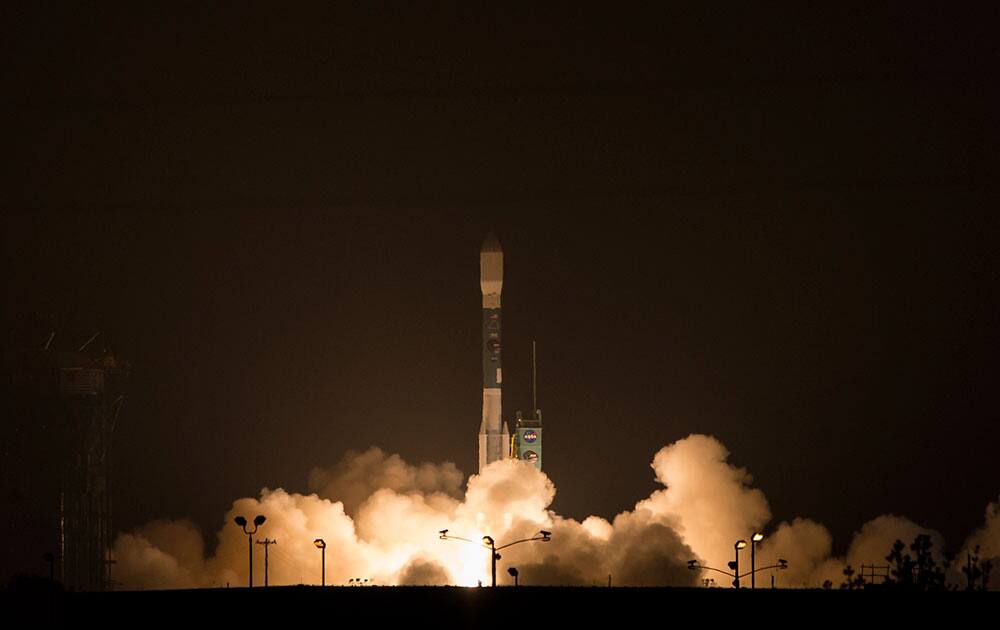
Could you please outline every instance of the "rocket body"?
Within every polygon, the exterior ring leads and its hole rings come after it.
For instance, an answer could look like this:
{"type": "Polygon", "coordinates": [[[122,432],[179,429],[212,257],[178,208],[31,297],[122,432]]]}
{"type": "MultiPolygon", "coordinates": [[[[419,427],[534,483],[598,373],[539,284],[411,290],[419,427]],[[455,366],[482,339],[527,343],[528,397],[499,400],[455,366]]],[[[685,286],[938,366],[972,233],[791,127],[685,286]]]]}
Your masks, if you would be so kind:
{"type": "Polygon", "coordinates": [[[509,450],[509,432],[502,418],[501,316],[501,297],[503,277],[503,252],[495,236],[491,233],[484,242],[480,254],[480,276],[482,296],[482,353],[483,375],[483,399],[482,418],[479,435],[479,466],[480,472],[489,463],[507,457],[509,450]]]}

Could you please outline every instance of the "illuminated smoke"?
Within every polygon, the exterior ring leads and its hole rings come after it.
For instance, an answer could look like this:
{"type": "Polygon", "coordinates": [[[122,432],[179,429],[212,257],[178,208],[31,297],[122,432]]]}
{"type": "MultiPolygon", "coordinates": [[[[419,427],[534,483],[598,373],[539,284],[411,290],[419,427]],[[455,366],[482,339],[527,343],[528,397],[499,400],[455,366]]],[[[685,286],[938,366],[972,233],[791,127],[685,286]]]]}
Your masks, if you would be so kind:
{"type": "Polygon", "coordinates": [[[115,542],[115,557],[119,559],[114,570],[115,580],[130,588],[188,588],[202,585],[204,544],[201,533],[193,523],[187,520],[171,521],[158,520],[150,523],[131,533],[121,534],[115,542]]]}
{"type": "MultiPolygon", "coordinates": [[[[1000,558],[1000,498],[997,502],[989,503],[985,511],[985,521],[984,526],[972,534],[963,547],[963,551],[970,551],[977,545],[981,547],[980,558],[1000,558]]],[[[1000,566],[997,566],[998,571],[1000,571],[1000,566]]]]}
{"type": "Polygon", "coordinates": [[[747,538],[752,532],[760,529],[770,518],[770,510],[766,499],[761,491],[750,487],[752,478],[747,471],[727,463],[728,451],[717,439],[703,435],[693,435],[660,450],[652,462],[657,481],[667,487],[653,493],[648,499],[637,503],[636,511],[648,510],[675,529],[703,563],[724,569],[734,557],[734,541],[747,538]]]}
{"type": "Polygon", "coordinates": [[[902,540],[908,547],[919,534],[928,534],[933,542],[932,554],[939,565],[943,562],[944,541],[939,533],[916,524],[908,519],[892,515],[882,515],[864,524],[853,536],[845,557],[831,557],[832,538],[825,526],[808,519],[796,518],[790,523],[781,523],[760,546],[760,552],[770,559],[782,558],[788,561],[789,568],[777,574],[780,584],[793,587],[820,587],[827,580],[836,588],[845,581],[844,568],[850,565],[855,572],[860,571],[862,565],[876,565],[884,567],[888,564],[886,558],[896,540],[902,540]]]}
{"type": "Polygon", "coordinates": [[[856,533],[847,553],[847,562],[857,569],[862,563],[871,564],[874,558],[876,564],[886,564],[885,557],[896,540],[902,540],[907,546],[906,552],[910,554],[909,546],[919,534],[930,535],[933,546],[931,550],[934,560],[940,565],[943,561],[944,540],[938,532],[920,526],[907,518],[893,515],[882,515],[864,524],[860,531],[856,533]]]}
{"type": "Polygon", "coordinates": [[[956,558],[955,575],[951,577],[956,584],[966,585],[966,578],[961,575],[959,567],[964,566],[969,555],[978,555],[980,561],[990,560],[993,566],[990,577],[990,590],[1000,590],[1000,498],[995,502],[989,503],[986,508],[984,525],[970,535],[963,545],[961,551],[956,558]],[[979,549],[978,554],[974,551],[978,545],[979,549]]]}
{"type": "MultiPolygon", "coordinates": [[[[206,557],[202,535],[190,521],[156,521],[118,537],[114,546],[116,579],[126,588],[166,588],[240,586],[247,584],[247,538],[233,522],[235,515],[268,517],[258,536],[279,541],[270,547],[270,584],[318,584],[321,555],[312,540],[323,537],[327,544],[327,584],[344,584],[357,577],[375,584],[489,584],[489,554],[479,545],[438,539],[438,530],[477,541],[489,533],[499,544],[534,536],[542,529],[552,532],[552,542],[530,542],[503,550],[498,566],[498,583],[510,583],[506,568],[517,566],[523,584],[601,585],[611,576],[615,585],[696,585],[703,576],[728,587],[725,576],[687,570],[688,559],[723,569],[733,559],[733,542],[765,527],[771,517],[768,502],[747,471],[728,463],[728,450],[715,438],[693,434],[658,451],[651,464],[657,481],[665,486],[610,521],[592,515],[581,522],[559,516],[549,509],[556,491],[551,479],[528,463],[509,460],[496,462],[470,478],[463,493],[461,472],[451,463],[412,465],[377,448],[349,453],[330,470],[314,469],[309,476],[310,495],[263,488],[259,497],[237,499],[223,519],[214,553],[206,557]]],[[[881,563],[897,538],[909,543],[919,533],[931,533],[937,553],[944,548],[940,536],[903,518],[887,515],[866,523],[856,534],[845,558],[831,557],[832,539],[826,527],[803,517],[773,527],[757,549],[758,567],[774,564],[779,557],[789,561],[789,569],[774,574],[780,586],[820,586],[826,579],[839,586],[845,565],[881,563]]],[[[1000,555],[1000,502],[989,505],[985,527],[972,536],[966,546],[982,545],[981,557],[1000,555]]],[[[255,584],[263,584],[263,548],[254,546],[255,584]]],[[[741,552],[741,570],[749,569],[749,554],[741,552]]],[[[769,575],[760,573],[757,585],[769,585],[769,575]]]]}
{"type": "Polygon", "coordinates": [[[844,579],[843,572],[844,564],[842,560],[831,558],[833,539],[826,527],[812,520],[804,518],[794,518],[791,523],[783,522],[771,531],[758,547],[759,566],[772,566],[779,558],[788,561],[788,569],[781,571],[769,571],[758,574],[757,581],[759,585],[770,585],[770,576],[774,576],[778,584],[787,587],[801,587],[820,586],[826,578],[839,585],[844,579]]]}
{"type": "Polygon", "coordinates": [[[349,451],[333,469],[314,468],[309,475],[308,487],[321,497],[341,501],[347,514],[354,515],[361,504],[378,489],[389,489],[401,494],[415,493],[429,495],[438,493],[454,498],[461,497],[464,474],[451,462],[438,465],[427,463],[417,466],[409,465],[397,454],[388,455],[375,446],[362,453],[349,451]]]}

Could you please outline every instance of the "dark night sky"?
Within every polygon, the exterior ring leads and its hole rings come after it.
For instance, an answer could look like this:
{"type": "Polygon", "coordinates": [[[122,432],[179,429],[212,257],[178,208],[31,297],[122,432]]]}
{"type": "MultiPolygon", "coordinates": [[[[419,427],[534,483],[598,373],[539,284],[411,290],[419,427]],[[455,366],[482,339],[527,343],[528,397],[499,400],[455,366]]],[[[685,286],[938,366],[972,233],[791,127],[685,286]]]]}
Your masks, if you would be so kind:
{"type": "Polygon", "coordinates": [[[573,4],[497,14],[393,9],[276,13],[185,8],[102,11],[72,4],[4,10],[3,103],[10,180],[3,191],[4,330],[33,313],[53,322],[67,348],[100,328],[110,346],[134,365],[129,399],[116,436],[116,524],[125,530],[155,517],[190,517],[213,533],[232,500],[268,486],[304,490],[308,470],[374,444],[414,462],[452,460],[466,473],[475,472],[481,399],[478,250],[486,231],[495,230],[505,249],[504,321],[505,417],[530,406],[530,340],[539,340],[539,400],[546,419],[545,465],[558,490],[554,508],[564,516],[614,515],[654,489],[649,462],[659,448],[694,431],[717,435],[768,496],[776,519],[809,516],[831,527],[840,551],[860,524],[883,512],[903,513],[959,545],[998,494],[998,230],[997,15],[960,14],[953,3],[934,12],[794,9],[767,13],[709,9],[583,15],[573,4]]]}

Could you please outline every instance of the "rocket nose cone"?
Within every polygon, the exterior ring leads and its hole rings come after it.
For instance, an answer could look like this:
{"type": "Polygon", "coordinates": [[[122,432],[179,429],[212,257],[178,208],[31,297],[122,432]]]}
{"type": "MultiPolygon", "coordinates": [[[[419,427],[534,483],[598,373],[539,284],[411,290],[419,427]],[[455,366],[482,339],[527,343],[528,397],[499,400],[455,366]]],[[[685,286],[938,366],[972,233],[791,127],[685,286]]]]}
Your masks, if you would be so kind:
{"type": "Polygon", "coordinates": [[[489,253],[502,252],[501,246],[497,238],[493,232],[491,232],[486,236],[481,249],[481,253],[489,253]]]}

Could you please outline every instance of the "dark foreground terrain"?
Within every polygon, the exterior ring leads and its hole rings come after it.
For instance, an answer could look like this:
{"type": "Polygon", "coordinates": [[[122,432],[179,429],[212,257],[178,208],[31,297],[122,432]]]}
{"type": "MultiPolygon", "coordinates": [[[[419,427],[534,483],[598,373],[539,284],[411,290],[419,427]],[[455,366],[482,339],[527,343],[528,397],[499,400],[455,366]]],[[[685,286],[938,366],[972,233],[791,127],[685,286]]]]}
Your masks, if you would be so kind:
{"type": "Polygon", "coordinates": [[[64,593],[56,591],[7,589],[0,604],[25,622],[24,626],[76,626],[87,623],[138,628],[211,624],[216,627],[245,628],[295,627],[300,621],[327,627],[347,622],[358,628],[418,623],[435,627],[532,626],[543,623],[559,628],[571,622],[585,627],[598,622],[604,627],[657,626],[717,627],[721,623],[762,623],[779,627],[800,627],[840,623],[861,625],[946,620],[949,626],[974,619],[989,626],[998,620],[1000,593],[964,592],[925,593],[889,591],[751,590],[663,588],[535,587],[462,588],[458,587],[294,587],[287,587],[93,593],[64,593]]]}

